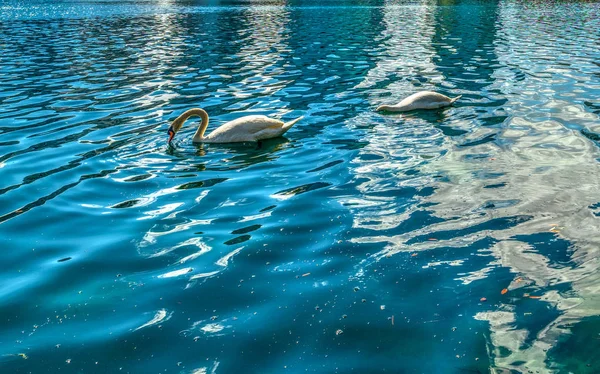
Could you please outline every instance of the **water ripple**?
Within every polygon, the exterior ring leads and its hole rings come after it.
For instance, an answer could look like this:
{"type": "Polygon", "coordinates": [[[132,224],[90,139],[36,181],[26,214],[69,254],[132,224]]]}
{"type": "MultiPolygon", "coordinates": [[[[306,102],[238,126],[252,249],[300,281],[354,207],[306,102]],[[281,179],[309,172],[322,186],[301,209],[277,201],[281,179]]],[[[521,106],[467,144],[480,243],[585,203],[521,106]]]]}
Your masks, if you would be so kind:
{"type": "Polygon", "coordinates": [[[3,245],[0,296],[4,326],[0,347],[0,362],[6,372],[174,371],[189,373],[310,371],[319,372],[374,371],[437,372],[442,362],[449,372],[599,372],[600,365],[590,348],[598,332],[600,193],[600,104],[599,5],[593,2],[455,1],[234,1],[32,1],[5,0],[0,6],[0,229],[3,245]],[[211,115],[211,128],[245,114],[262,114],[277,118],[306,117],[284,137],[255,144],[191,144],[197,121],[189,121],[172,146],[167,146],[167,124],[190,107],[204,107],[211,115]],[[462,98],[452,108],[383,116],[373,109],[427,88],[462,98]]]}

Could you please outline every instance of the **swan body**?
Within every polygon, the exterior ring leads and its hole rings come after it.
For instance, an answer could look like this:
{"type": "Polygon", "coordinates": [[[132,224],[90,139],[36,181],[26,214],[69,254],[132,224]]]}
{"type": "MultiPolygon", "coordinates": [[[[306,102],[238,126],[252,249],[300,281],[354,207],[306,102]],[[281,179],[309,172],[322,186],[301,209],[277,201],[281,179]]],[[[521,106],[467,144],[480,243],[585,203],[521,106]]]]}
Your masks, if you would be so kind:
{"type": "Polygon", "coordinates": [[[208,126],[209,120],[207,112],[199,108],[195,108],[187,111],[182,114],[174,120],[168,131],[169,135],[169,143],[181,128],[186,120],[191,117],[196,116],[201,118],[201,122],[198,129],[192,139],[194,143],[225,143],[248,142],[256,142],[261,140],[279,137],[289,130],[294,124],[304,117],[301,117],[286,123],[280,120],[275,119],[262,115],[255,115],[245,116],[228,122],[219,127],[205,137],[204,134],[208,126]]]}
{"type": "Polygon", "coordinates": [[[404,99],[395,105],[381,105],[376,110],[378,111],[403,112],[420,109],[435,109],[450,106],[462,96],[458,96],[454,98],[450,98],[444,95],[430,91],[424,91],[422,92],[416,93],[404,99]]]}

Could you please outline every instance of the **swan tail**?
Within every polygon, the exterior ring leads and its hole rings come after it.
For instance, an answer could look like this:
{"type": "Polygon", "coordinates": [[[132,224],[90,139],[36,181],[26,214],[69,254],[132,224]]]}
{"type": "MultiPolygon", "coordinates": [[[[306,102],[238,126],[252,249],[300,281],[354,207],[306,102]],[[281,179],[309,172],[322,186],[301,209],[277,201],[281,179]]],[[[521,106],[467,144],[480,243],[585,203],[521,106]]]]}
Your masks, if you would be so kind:
{"type": "Polygon", "coordinates": [[[305,117],[303,116],[302,116],[290,121],[283,124],[282,128],[284,131],[284,133],[288,131],[293,125],[305,117]]]}
{"type": "Polygon", "coordinates": [[[451,104],[452,104],[454,103],[462,97],[462,95],[460,95],[452,99],[451,100],[451,104]]]}

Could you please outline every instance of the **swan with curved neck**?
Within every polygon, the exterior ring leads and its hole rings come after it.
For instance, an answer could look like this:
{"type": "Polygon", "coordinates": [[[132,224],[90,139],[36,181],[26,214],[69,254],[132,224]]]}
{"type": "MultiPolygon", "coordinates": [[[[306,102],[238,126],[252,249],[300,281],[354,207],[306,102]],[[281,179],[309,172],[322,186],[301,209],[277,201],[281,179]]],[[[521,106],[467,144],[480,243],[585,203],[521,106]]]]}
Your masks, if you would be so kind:
{"type": "Polygon", "coordinates": [[[450,98],[444,95],[430,91],[425,91],[416,93],[404,99],[395,105],[382,105],[376,108],[377,111],[400,112],[422,109],[436,109],[449,106],[458,100],[461,96],[458,96],[454,98],[450,98]]]}
{"type": "Polygon", "coordinates": [[[186,120],[193,116],[200,117],[201,122],[197,130],[192,139],[194,143],[222,143],[251,142],[278,137],[282,135],[286,132],[297,122],[304,117],[300,117],[287,123],[262,115],[257,115],[245,116],[226,123],[222,125],[206,136],[204,136],[206,130],[209,124],[209,117],[207,112],[200,108],[195,108],[186,111],[174,120],[168,130],[169,138],[169,144],[175,135],[182,127],[186,120]]]}

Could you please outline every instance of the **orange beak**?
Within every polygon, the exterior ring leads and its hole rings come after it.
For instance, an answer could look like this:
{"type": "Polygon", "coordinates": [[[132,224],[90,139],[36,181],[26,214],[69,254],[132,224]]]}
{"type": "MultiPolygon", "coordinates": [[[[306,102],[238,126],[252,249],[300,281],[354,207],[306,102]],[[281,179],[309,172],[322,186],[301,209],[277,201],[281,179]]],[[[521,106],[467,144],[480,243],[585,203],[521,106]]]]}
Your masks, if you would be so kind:
{"type": "Polygon", "coordinates": [[[171,142],[174,137],[175,133],[172,126],[171,127],[170,126],[168,130],[169,140],[168,138],[168,143],[172,143],[171,142]]]}

